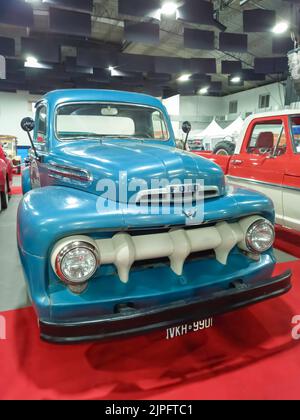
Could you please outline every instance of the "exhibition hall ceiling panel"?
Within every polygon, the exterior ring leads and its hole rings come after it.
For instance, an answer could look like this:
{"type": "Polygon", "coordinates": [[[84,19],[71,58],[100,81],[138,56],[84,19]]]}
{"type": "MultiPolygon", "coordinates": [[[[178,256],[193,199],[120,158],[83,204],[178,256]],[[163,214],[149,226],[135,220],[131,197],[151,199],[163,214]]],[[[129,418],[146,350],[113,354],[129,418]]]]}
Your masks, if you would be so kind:
{"type": "Polygon", "coordinates": [[[64,8],[68,9],[81,11],[83,12],[92,13],[93,9],[93,0],[43,0],[43,3],[60,8],[64,8]]]}
{"type": "Polygon", "coordinates": [[[214,12],[213,3],[208,1],[198,0],[187,0],[178,10],[179,18],[187,22],[199,24],[206,24],[208,25],[213,24],[213,16],[214,12]]]}
{"type": "Polygon", "coordinates": [[[259,6],[249,3],[242,7],[237,3],[223,2],[221,8],[219,2],[200,0],[179,0],[177,10],[169,10],[161,0],[49,0],[37,1],[13,0],[0,0],[0,53],[7,58],[7,80],[1,82],[1,88],[37,90],[89,86],[97,88],[121,88],[142,91],[155,91],[155,86],[159,84],[159,90],[167,93],[186,92],[197,93],[205,81],[209,89],[209,94],[220,95],[263,84],[285,79],[287,74],[286,54],[293,46],[288,33],[282,36],[275,36],[271,32],[272,25],[280,19],[289,19],[292,2],[285,2],[281,0],[260,0],[259,6]],[[232,76],[237,74],[242,78],[241,83],[231,83],[232,76]]]}
{"type": "Polygon", "coordinates": [[[155,24],[146,22],[135,22],[125,21],[124,35],[124,39],[129,42],[139,42],[144,44],[148,44],[152,45],[159,44],[160,40],[160,28],[159,24],[155,24]]]}
{"type": "Polygon", "coordinates": [[[214,42],[215,36],[215,32],[213,31],[208,31],[186,28],[185,27],[184,34],[184,47],[187,48],[205,50],[214,50],[215,48],[214,42]]]}

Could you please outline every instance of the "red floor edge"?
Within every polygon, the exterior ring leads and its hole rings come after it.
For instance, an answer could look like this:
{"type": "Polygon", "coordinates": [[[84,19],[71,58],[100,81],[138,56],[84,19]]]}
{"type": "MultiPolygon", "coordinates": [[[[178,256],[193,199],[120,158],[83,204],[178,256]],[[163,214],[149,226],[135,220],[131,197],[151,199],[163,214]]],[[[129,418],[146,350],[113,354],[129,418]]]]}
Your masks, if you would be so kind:
{"type": "Polygon", "coordinates": [[[57,346],[44,343],[39,340],[37,323],[32,308],[11,311],[0,314],[6,319],[6,340],[0,340],[0,399],[7,399],[205,399],[300,399],[300,340],[292,339],[292,328],[300,332],[300,327],[292,324],[293,316],[300,314],[300,262],[296,262],[278,265],[278,271],[291,266],[294,272],[293,289],[289,294],[242,310],[215,318],[213,328],[167,341],[164,332],[156,332],[148,335],[117,341],[66,346],[57,346]]]}
{"type": "Polygon", "coordinates": [[[20,186],[13,186],[12,188],[11,195],[21,195],[22,193],[22,187],[20,186]]]}

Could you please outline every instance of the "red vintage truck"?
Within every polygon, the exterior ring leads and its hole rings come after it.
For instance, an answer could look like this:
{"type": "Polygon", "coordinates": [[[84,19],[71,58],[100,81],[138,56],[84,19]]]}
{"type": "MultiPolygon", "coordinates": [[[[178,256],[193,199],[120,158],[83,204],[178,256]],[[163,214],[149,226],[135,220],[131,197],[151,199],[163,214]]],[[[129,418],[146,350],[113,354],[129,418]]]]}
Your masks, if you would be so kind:
{"type": "Polygon", "coordinates": [[[12,165],[10,161],[6,156],[0,144],[0,212],[8,207],[8,201],[11,191],[13,174],[12,165]]]}
{"type": "Polygon", "coordinates": [[[232,155],[220,152],[216,154],[204,152],[194,152],[218,163],[227,176],[228,181],[232,184],[254,189],[267,195],[273,200],[275,206],[277,229],[277,244],[279,248],[300,257],[300,110],[281,110],[283,111],[255,114],[247,118],[232,155]]]}

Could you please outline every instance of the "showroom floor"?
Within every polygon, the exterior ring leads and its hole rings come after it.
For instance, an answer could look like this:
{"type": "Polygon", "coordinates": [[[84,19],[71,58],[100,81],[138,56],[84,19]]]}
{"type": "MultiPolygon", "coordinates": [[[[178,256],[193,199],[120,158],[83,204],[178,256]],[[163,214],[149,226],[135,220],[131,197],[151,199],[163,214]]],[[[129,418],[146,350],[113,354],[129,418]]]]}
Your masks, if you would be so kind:
{"type": "MultiPolygon", "coordinates": [[[[0,278],[0,285],[1,289],[0,300],[0,311],[2,311],[24,307],[28,305],[25,283],[17,249],[16,234],[16,218],[18,205],[21,198],[21,196],[13,195],[9,204],[9,209],[0,215],[0,265],[1,269],[0,278]]],[[[20,177],[15,177],[14,184],[17,188],[20,183],[20,177]]]]}
{"type": "MultiPolygon", "coordinates": [[[[17,253],[15,227],[16,214],[20,196],[13,195],[9,210],[0,215],[0,312],[6,323],[7,339],[0,342],[1,360],[6,360],[1,366],[0,397],[6,399],[166,399],[174,400],[185,399],[255,399],[294,398],[299,397],[300,342],[292,339],[292,318],[299,312],[298,299],[300,292],[300,283],[296,281],[300,275],[300,263],[289,255],[276,251],[280,263],[277,268],[278,273],[290,268],[294,270],[294,286],[292,291],[286,295],[242,310],[217,317],[213,321],[213,328],[166,341],[166,332],[162,331],[123,340],[120,346],[115,341],[67,346],[55,346],[40,341],[35,315],[27,300],[24,281],[17,253]]],[[[15,191],[19,191],[17,177],[15,191]]]]}

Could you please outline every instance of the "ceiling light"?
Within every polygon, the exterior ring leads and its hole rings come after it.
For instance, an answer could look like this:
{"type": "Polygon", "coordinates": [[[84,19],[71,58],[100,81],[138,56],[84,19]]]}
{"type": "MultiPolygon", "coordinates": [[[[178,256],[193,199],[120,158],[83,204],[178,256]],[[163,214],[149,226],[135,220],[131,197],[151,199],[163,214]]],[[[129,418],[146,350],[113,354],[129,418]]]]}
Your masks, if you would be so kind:
{"type": "Polygon", "coordinates": [[[208,93],[209,87],[204,87],[199,90],[199,94],[203,95],[208,93]]]}
{"type": "Polygon", "coordinates": [[[289,27],[288,23],[284,21],[280,22],[279,22],[273,27],[272,32],[275,34],[281,34],[287,31],[289,27]]]}
{"type": "Polygon", "coordinates": [[[117,76],[122,76],[122,73],[116,68],[118,67],[109,66],[108,69],[112,77],[117,76]]]}
{"type": "Polygon", "coordinates": [[[230,81],[232,83],[240,83],[241,81],[241,77],[239,76],[235,76],[231,78],[230,81]]]}
{"type": "Polygon", "coordinates": [[[28,56],[24,64],[24,67],[31,68],[45,68],[43,67],[45,66],[40,63],[38,61],[35,57],[31,56],[28,56]]]}
{"type": "Polygon", "coordinates": [[[178,7],[176,3],[171,2],[167,2],[163,4],[161,10],[161,14],[166,15],[174,15],[177,11],[178,7]]]}
{"type": "Polygon", "coordinates": [[[190,80],[191,74],[185,74],[181,75],[178,79],[178,81],[182,82],[186,82],[190,80]]]}
{"type": "Polygon", "coordinates": [[[26,60],[26,61],[30,66],[30,64],[34,65],[38,63],[38,62],[37,58],[36,58],[32,56],[28,56],[26,60]]]}

